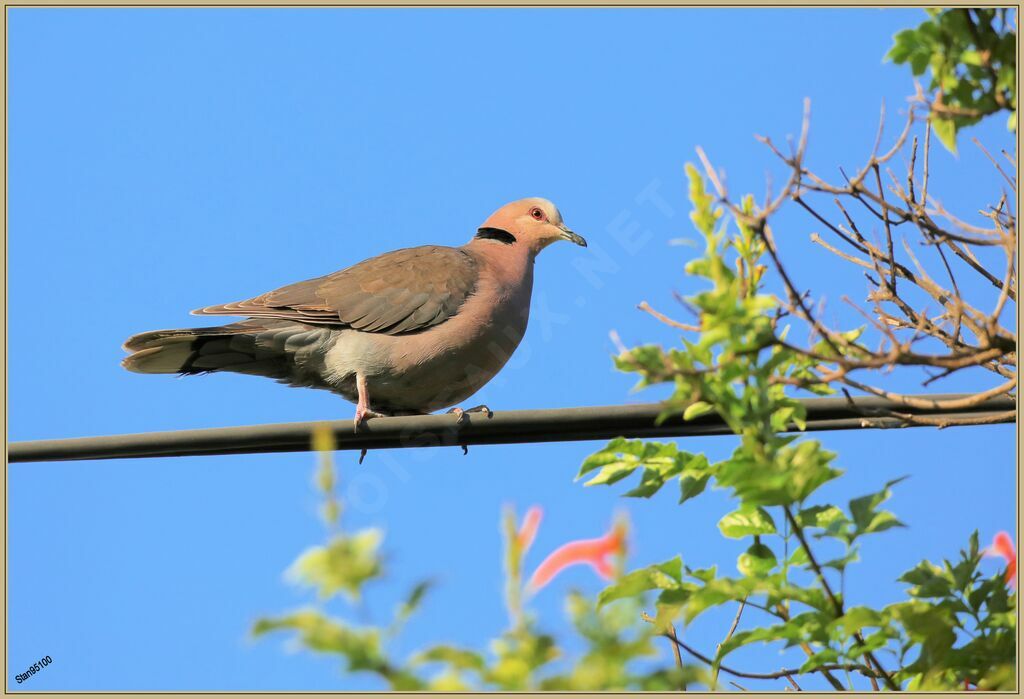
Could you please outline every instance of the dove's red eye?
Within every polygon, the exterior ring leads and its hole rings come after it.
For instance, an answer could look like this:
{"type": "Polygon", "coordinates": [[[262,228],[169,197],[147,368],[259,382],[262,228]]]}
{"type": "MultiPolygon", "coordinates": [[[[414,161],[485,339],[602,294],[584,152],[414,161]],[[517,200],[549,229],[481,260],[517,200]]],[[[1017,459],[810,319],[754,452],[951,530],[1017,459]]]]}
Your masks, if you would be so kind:
{"type": "Polygon", "coordinates": [[[530,214],[533,218],[539,221],[544,219],[544,215],[543,211],[539,208],[536,207],[531,210],[530,214]]]}

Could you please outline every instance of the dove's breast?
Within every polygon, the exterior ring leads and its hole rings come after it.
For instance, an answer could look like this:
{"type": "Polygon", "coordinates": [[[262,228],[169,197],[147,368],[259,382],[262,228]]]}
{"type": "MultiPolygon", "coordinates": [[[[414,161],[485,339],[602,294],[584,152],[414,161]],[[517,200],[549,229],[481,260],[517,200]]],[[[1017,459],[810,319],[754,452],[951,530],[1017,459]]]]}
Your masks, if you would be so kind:
{"type": "Polygon", "coordinates": [[[337,392],[354,402],[357,398],[355,375],[366,376],[371,409],[388,414],[425,413],[453,406],[470,397],[486,384],[506,363],[520,343],[527,328],[532,287],[532,263],[529,269],[525,271],[483,268],[476,288],[454,315],[444,322],[419,332],[400,335],[387,335],[349,330],[339,330],[336,341],[324,357],[324,374],[337,392]]]}

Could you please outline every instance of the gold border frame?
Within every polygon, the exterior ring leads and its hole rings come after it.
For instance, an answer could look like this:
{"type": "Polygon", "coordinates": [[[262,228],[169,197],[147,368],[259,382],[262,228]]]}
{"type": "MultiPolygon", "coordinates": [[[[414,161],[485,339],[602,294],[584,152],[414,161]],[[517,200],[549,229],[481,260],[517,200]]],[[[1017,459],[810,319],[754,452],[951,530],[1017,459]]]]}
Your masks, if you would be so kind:
{"type": "MultiPolygon", "coordinates": [[[[452,0],[442,3],[425,0],[407,0],[403,2],[338,2],[330,0],[305,0],[301,3],[263,2],[248,0],[222,0],[215,2],[188,0],[177,2],[141,3],[136,0],[110,0],[100,3],[70,0],[4,0],[2,65],[4,86],[3,109],[4,134],[2,155],[4,164],[3,229],[4,243],[3,252],[4,282],[0,295],[4,311],[3,338],[3,374],[1,378],[4,396],[3,417],[5,428],[5,475],[3,483],[4,518],[2,523],[4,544],[3,569],[4,599],[4,693],[9,694],[7,608],[8,603],[7,576],[8,531],[7,526],[7,460],[8,406],[7,377],[8,368],[7,336],[8,224],[7,133],[8,77],[7,71],[8,23],[8,8],[75,8],[84,7],[107,8],[283,8],[428,8],[447,9],[470,8],[619,8],[634,9],[657,8],[804,8],[811,7],[827,9],[874,8],[880,9],[941,7],[1016,7],[1019,16],[1021,3],[966,2],[962,1],[937,3],[917,2],[881,3],[876,0],[837,2],[753,2],[741,0],[724,0],[718,3],[650,0],[635,4],[614,0],[564,0],[560,3],[541,0],[523,0],[491,3],[474,0],[452,0]]],[[[326,691],[289,692],[269,691],[181,692],[177,691],[127,692],[80,691],[63,693],[36,692],[26,688],[22,693],[43,697],[114,694],[128,696],[147,694],[178,696],[331,694],[367,694],[366,692],[326,691]]],[[[1016,439],[1018,467],[1017,534],[1021,533],[1020,518],[1021,485],[1019,471],[1021,426],[1018,407],[1016,439]]],[[[641,695],[633,692],[607,692],[603,693],[573,693],[572,696],[589,697],[641,695]]],[[[373,692],[399,698],[439,693],[373,692]]],[[[490,693],[457,693],[464,696],[483,697],[506,693],[490,693]]],[[[523,692],[515,694],[556,696],[564,693],[523,692]]],[[[779,693],[749,692],[750,696],[766,696],[779,693]]],[[[1016,327],[1020,327],[1021,312],[1018,305],[1016,327]]],[[[829,696],[823,693],[807,692],[806,696],[829,696]]],[[[1020,628],[1018,623],[1018,659],[1020,655],[1020,628]]],[[[1018,689],[1020,685],[1020,665],[1018,661],[1018,689]]],[[[1020,151],[1020,134],[1018,130],[1017,146],[1020,151]]],[[[674,694],[666,691],[646,694],[674,694]]],[[[949,693],[923,692],[928,695],[949,693]]],[[[1018,240],[1018,261],[1021,248],[1018,240]]],[[[1021,78],[1018,72],[1018,91],[1021,78]]]]}

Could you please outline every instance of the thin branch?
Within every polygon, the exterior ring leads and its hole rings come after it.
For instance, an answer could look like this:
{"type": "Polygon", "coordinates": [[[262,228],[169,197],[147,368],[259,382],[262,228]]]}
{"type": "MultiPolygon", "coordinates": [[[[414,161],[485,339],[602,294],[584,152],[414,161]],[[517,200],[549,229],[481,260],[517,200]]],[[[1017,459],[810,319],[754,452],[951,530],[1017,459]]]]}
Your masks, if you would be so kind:
{"type": "Polygon", "coordinates": [[[961,417],[957,416],[925,416],[906,414],[895,412],[891,415],[899,418],[910,425],[931,426],[940,429],[955,426],[975,426],[1006,423],[1012,421],[1016,415],[1016,411],[1006,411],[1006,412],[983,415],[961,417]]]}
{"type": "Polygon", "coordinates": [[[700,328],[699,326],[680,323],[657,311],[650,306],[647,301],[643,301],[636,307],[640,310],[648,313],[663,323],[675,328],[686,331],[699,332],[700,328]]]}
{"type": "MultiPolygon", "coordinates": [[[[746,603],[745,597],[740,603],[732,623],[725,637],[721,643],[719,643],[716,649],[716,653],[719,652],[723,644],[727,642],[733,635],[738,625],[746,603]]],[[[716,668],[713,673],[713,685],[717,683],[719,672],[719,668],[716,668]]]]}
{"type": "Polygon", "coordinates": [[[926,122],[925,133],[924,158],[923,164],[922,185],[921,200],[920,205],[923,210],[927,202],[927,195],[929,176],[929,170],[932,126],[930,119],[926,122]]]}
{"type": "MultiPolygon", "coordinates": [[[[810,671],[804,671],[798,668],[783,669],[772,673],[756,673],[739,670],[719,663],[720,670],[732,676],[749,679],[770,680],[822,671],[854,671],[866,676],[877,675],[877,671],[863,664],[854,663],[840,664],[824,664],[810,671]]],[[[714,660],[677,638],[673,639],[665,631],[660,634],[668,638],[693,657],[710,666],[714,664],[714,660]]],[[[657,620],[642,611],[641,617],[645,621],[653,624],[657,620]]]]}
{"type": "Polygon", "coordinates": [[[1016,192],[1017,185],[1016,181],[1006,174],[998,162],[981,143],[976,137],[972,137],[972,141],[986,156],[990,160],[997,170],[1016,192]]]}
{"type": "MultiPolygon", "coordinates": [[[[816,575],[829,601],[833,607],[836,617],[841,617],[844,613],[843,604],[835,595],[809,545],[802,529],[792,513],[790,506],[782,506],[791,529],[797,537],[808,558],[808,561],[816,575]]],[[[887,687],[892,691],[899,691],[899,686],[888,673],[883,670],[881,665],[874,656],[873,652],[867,650],[864,654],[870,666],[879,671],[887,687]]],[[[854,634],[854,639],[860,647],[866,645],[859,632],[854,634]]]]}
{"type": "MultiPolygon", "coordinates": [[[[890,269],[890,278],[889,285],[892,293],[896,295],[896,276],[897,278],[896,266],[893,248],[893,240],[890,221],[887,215],[883,219],[886,236],[888,261],[890,269]]],[[[879,195],[884,203],[884,191],[882,185],[879,167],[876,163],[874,169],[879,195]]]]}
{"type": "MultiPolygon", "coordinates": [[[[676,667],[681,670],[683,669],[683,662],[678,641],[676,630],[673,624],[669,623],[666,630],[665,635],[671,643],[671,646],[674,656],[676,667]]],[[[687,686],[684,680],[680,691],[687,691],[687,686]]]]}
{"type": "Polygon", "coordinates": [[[1008,394],[1017,386],[1017,378],[1015,377],[1001,385],[979,393],[960,398],[948,400],[934,400],[917,398],[888,391],[863,384],[845,377],[842,381],[858,389],[909,407],[954,411],[979,405],[989,399],[998,396],[1008,394]]]}

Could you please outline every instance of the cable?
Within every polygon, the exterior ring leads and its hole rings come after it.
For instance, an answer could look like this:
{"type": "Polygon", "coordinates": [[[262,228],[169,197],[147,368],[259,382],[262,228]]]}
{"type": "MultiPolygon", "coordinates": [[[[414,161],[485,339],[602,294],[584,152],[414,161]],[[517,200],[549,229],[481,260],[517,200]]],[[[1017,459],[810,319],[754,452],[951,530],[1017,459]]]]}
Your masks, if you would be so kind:
{"type": "MultiPolygon", "coordinates": [[[[552,442],[608,439],[620,436],[630,438],[669,438],[732,434],[717,414],[708,414],[685,422],[677,415],[657,424],[656,420],[663,407],[657,404],[494,412],[490,418],[480,413],[467,414],[461,427],[453,414],[371,418],[354,433],[351,420],[329,421],[339,450],[352,450],[552,442]]],[[[304,422],[48,440],[8,443],[8,462],[27,462],[311,451],[311,432],[318,422],[304,422]]],[[[807,431],[917,426],[892,413],[945,420],[970,419],[982,422],[1002,423],[1015,421],[1016,400],[1005,396],[988,400],[970,408],[953,411],[913,408],[879,397],[819,398],[801,400],[807,409],[807,431]]],[[[966,397],[958,394],[914,396],[937,401],[966,397]]]]}

